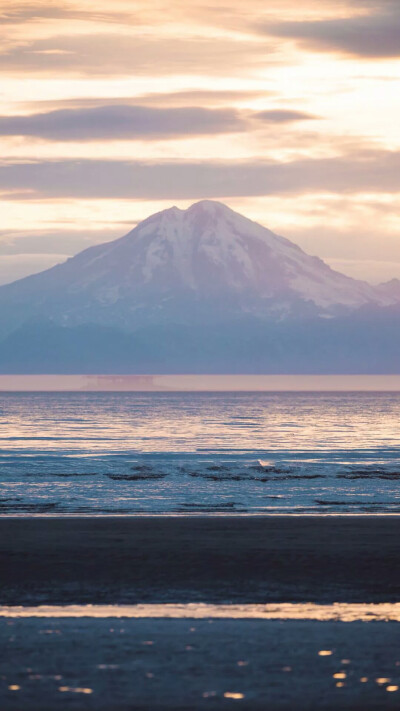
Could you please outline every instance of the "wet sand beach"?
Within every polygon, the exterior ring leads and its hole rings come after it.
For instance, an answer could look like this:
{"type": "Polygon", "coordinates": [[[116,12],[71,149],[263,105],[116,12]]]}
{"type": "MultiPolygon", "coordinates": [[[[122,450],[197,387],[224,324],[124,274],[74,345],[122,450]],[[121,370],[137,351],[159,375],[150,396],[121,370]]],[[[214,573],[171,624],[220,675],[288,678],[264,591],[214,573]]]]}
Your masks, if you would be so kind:
{"type": "Polygon", "coordinates": [[[1,604],[14,605],[103,603],[109,604],[153,602],[263,603],[270,602],[397,602],[400,598],[400,516],[267,517],[228,517],[0,518],[1,604]]]}
{"type": "Polygon", "coordinates": [[[1,605],[109,605],[105,616],[95,619],[88,608],[69,618],[57,617],[57,609],[48,617],[12,617],[0,612],[0,645],[4,651],[0,665],[0,703],[2,711],[54,711],[67,708],[106,711],[159,711],[237,708],[249,710],[316,711],[398,709],[400,694],[400,668],[399,623],[395,621],[339,621],[310,619],[240,619],[215,617],[171,619],[162,616],[164,604],[228,604],[297,603],[300,610],[309,602],[328,607],[333,603],[393,603],[399,600],[400,583],[399,516],[328,517],[229,517],[67,518],[0,518],[1,605]],[[144,605],[159,603],[160,617],[121,618],[112,605],[144,605]]]}

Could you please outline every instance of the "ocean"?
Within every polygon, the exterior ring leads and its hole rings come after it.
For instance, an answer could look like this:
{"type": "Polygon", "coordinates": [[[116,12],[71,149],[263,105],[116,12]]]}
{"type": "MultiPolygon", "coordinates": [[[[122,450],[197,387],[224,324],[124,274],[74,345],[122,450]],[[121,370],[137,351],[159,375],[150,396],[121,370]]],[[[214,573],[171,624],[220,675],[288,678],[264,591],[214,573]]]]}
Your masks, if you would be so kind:
{"type": "Polygon", "coordinates": [[[3,515],[62,515],[239,514],[323,514],[400,513],[400,392],[376,392],[293,393],[265,392],[90,392],[2,393],[0,397],[0,458],[1,466],[0,507],[3,515]]]}

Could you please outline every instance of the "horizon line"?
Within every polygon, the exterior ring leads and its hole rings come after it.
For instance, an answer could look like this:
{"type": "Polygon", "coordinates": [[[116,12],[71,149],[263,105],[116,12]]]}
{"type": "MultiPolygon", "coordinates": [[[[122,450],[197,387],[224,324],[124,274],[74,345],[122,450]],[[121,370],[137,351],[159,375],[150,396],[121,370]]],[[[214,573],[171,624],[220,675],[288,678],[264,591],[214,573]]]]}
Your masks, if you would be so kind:
{"type": "Polygon", "coordinates": [[[196,374],[191,374],[0,374],[0,393],[25,392],[135,392],[139,393],[230,392],[273,392],[302,393],[313,392],[327,393],[332,392],[355,392],[400,392],[400,374],[196,374]]]}

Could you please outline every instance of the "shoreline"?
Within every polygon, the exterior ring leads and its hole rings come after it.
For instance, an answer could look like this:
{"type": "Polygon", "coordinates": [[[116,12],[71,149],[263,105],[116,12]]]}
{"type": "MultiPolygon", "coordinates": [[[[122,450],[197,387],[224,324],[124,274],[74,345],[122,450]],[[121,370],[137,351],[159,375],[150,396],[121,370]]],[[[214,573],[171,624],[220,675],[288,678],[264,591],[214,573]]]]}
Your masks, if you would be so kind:
{"type": "Polygon", "coordinates": [[[343,603],[323,604],[301,603],[239,604],[214,604],[200,603],[174,604],[169,603],[159,604],[115,605],[39,605],[31,607],[27,606],[0,606],[0,619],[87,619],[165,619],[214,620],[218,619],[239,620],[259,620],[341,622],[349,623],[358,622],[400,622],[400,603],[377,603],[355,604],[343,603]]]}
{"type": "Polygon", "coordinates": [[[330,518],[372,518],[400,518],[400,511],[379,512],[375,513],[367,512],[358,512],[332,511],[309,513],[278,513],[264,513],[247,511],[230,513],[223,511],[210,511],[206,513],[204,511],[180,512],[150,513],[138,511],[134,513],[83,513],[24,513],[20,514],[14,513],[0,513],[0,522],[5,519],[26,520],[40,519],[47,520],[81,519],[85,521],[107,519],[197,519],[215,518],[220,519],[251,519],[255,518],[260,519],[289,518],[301,519],[330,518]]]}

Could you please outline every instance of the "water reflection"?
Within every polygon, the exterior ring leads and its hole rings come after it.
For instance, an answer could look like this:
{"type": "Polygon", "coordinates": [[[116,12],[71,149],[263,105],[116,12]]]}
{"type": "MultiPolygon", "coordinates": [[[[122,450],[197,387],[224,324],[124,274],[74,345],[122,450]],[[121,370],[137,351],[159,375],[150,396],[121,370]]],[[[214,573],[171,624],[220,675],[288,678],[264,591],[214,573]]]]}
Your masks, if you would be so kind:
{"type": "Polygon", "coordinates": [[[163,513],[193,515],[263,514],[400,513],[400,453],[398,431],[400,415],[400,393],[27,393],[0,393],[0,513],[26,516],[75,514],[88,515],[163,513]]]}

